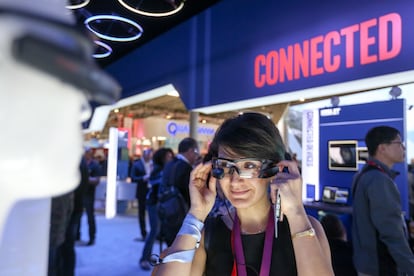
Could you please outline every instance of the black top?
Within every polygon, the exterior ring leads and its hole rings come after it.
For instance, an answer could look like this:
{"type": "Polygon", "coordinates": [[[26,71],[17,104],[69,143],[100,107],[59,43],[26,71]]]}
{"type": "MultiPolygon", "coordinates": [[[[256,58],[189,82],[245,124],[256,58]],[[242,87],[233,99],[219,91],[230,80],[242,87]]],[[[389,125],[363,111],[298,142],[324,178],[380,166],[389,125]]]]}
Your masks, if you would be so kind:
{"type": "Polygon", "coordinates": [[[154,205],[158,203],[158,194],[159,186],[162,180],[163,170],[163,166],[157,165],[155,163],[153,170],[152,170],[149,178],[149,182],[151,186],[146,197],[146,204],[149,205],[154,205]]]}
{"type": "Polygon", "coordinates": [[[352,257],[353,252],[351,243],[342,240],[336,239],[328,239],[331,251],[332,265],[334,270],[335,276],[357,276],[357,273],[354,267],[352,257]]]}
{"type": "Polygon", "coordinates": [[[89,185],[89,170],[86,161],[84,157],[82,157],[81,162],[79,167],[81,179],[79,184],[75,190],[74,191],[74,211],[77,212],[83,212],[84,204],[83,206],[84,195],[88,189],[89,185]]]}
{"type": "MultiPolygon", "coordinates": [[[[92,160],[88,162],[87,163],[89,177],[99,177],[103,174],[101,172],[101,168],[99,164],[96,160],[92,160]]],[[[90,196],[95,196],[95,191],[96,187],[99,183],[99,182],[96,184],[89,183],[87,190],[87,194],[90,196]]]]}
{"type": "Polygon", "coordinates": [[[146,170],[144,163],[146,162],[141,158],[139,159],[138,159],[133,162],[130,174],[131,180],[136,183],[137,183],[136,188],[136,193],[135,195],[138,200],[140,193],[144,193],[146,197],[147,189],[147,187],[148,181],[143,179],[147,173],[146,170]]]}
{"type": "MultiPolygon", "coordinates": [[[[205,229],[205,245],[207,256],[205,276],[227,276],[231,275],[233,264],[233,256],[231,246],[231,231],[225,224],[220,217],[211,217],[206,220],[205,229]]],[[[270,275],[297,275],[296,264],[291,236],[286,216],[283,221],[278,223],[279,231],[278,238],[273,240],[272,255],[272,261],[270,271],[270,275]]],[[[260,233],[251,235],[242,235],[242,240],[245,258],[247,266],[247,276],[253,276],[259,275],[263,251],[265,237],[265,233],[260,233]]]]}

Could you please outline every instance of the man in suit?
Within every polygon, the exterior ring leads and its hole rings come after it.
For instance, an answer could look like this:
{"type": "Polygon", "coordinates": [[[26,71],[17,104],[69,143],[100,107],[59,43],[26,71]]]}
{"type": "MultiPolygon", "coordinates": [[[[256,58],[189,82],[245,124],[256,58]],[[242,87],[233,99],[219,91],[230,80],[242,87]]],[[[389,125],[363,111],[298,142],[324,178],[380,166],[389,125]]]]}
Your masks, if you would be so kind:
{"type": "Polygon", "coordinates": [[[74,194],[73,203],[73,211],[71,215],[69,220],[69,224],[66,229],[65,240],[60,249],[61,251],[61,257],[60,266],[61,264],[59,275],[64,276],[75,276],[76,257],[75,242],[77,235],[78,225],[79,227],[81,219],[83,212],[83,204],[84,196],[88,188],[89,182],[89,171],[86,163],[86,159],[83,157],[81,160],[79,168],[80,172],[81,179],[79,184],[72,194],[74,194]]]}
{"type": "Polygon", "coordinates": [[[138,220],[140,228],[141,234],[141,239],[137,238],[137,240],[145,240],[147,234],[146,227],[146,196],[148,192],[148,180],[150,175],[152,163],[152,149],[149,148],[144,150],[141,158],[134,161],[131,170],[131,178],[133,182],[137,183],[136,192],[136,197],[138,201],[138,220]]]}
{"type": "MultiPolygon", "coordinates": [[[[176,187],[185,200],[188,206],[190,206],[189,183],[190,174],[194,166],[199,159],[199,150],[197,141],[193,138],[187,137],[180,141],[178,148],[178,153],[173,160],[166,164],[163,174],[163,178],[159,190],[159,194],[163,194],[172,184],[176,187]]],[[[178,218],[174,225],[167,226],[162,224],[163,229],[161,231],[162,238],[166,240],[168,246],[170,246],[182,223],[178,218]]]]}

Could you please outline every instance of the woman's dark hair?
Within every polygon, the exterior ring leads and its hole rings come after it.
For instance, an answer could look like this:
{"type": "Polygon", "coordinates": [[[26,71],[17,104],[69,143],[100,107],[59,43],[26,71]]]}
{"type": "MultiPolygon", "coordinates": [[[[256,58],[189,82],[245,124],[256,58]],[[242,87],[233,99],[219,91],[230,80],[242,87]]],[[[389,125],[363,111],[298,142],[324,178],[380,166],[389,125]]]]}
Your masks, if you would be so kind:
{"type": "Polygon", "coordinates": [[[388,143],[395,139],[400,133],[398,130],[392,127],[386,126],[378,126],[369,130],[365,138],[365,142],[370,156],[374,156],[376,153],[377,149],[380,144],[383,144],[388,143]]]}
{"type": "Polygon", "coordinates": [[[204,157],[202,162],[204,163],[212,160],[213,157],[217,157],[218,153],[218,148],[214,142],[215,141],[211,142],[208,148],[208,150],[204,157]]]}
{"type": "MultiPolygon", "coordinates": [[[[274,123],[266,116],[262,114],[250,112],[251,113],[244,113],[233,118],[227,119],[218,129],[212,143],[213,146],[218,149],[218,147],[222,148],[231,155],[235,154],[241,157],[248,158],[255,158],[271,160],[278,162],[284,159],[285,153],[285,147],[279,132],[274,123]]],[[[216,150],[214,150],[214,155],[218,154],[216,150]]]]}
{"type": "Polygon", "coordinates": [[[172,149],[171,148],[167,148],[161,147],[163,148],[159,148],[153,155],[152,160],[154,165],[158,165],[159,166],[164,167],[165,163],[166,154],[171,153],[173,157],[174,155],[174,153],[172,149]]]}
{"type": "Polygon", "coordinates": [[[321,223],[325,231],[326,235],[328,239],[343,239],[346,235],[346,231],[342,222],[339,218],[339,217],[333,214],[327,214],[321,218],[321,223]]]}

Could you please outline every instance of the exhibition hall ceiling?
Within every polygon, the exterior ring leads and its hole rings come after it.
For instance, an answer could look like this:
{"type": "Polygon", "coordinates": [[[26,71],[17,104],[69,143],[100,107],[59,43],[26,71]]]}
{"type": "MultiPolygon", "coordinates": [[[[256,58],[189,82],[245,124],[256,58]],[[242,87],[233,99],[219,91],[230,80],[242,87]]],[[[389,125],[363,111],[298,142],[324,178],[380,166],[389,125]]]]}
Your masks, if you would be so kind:
{"type": "Polygon", "coordinates": [[[96,50],[94,55],[99,65],[104,67],[112,63],[172,28],[210,7],[221,0],[69,0],[67,8],[73,10],[77,21],[78,25],[85,25],[92,34],[97,38],[95,41],[96,50]]]}
{"type": "MultiPolygon", "coordinates": [[[[109,127],[118,127],[125,117],[129,117],[135,119],[153,117],[161,117],[170,120],[190,120],[190,114],[179,97],[174,97],[167,95],[130,105],[111,111],[106,122],[103,130],[98,134],[101,139],[108,139],[109,127]]],[[[251,111],[263,113],[269,115],[275,123],[278,123],[285,113],[289,106],[303,104],[300,100],[296,102],[283,103],[254,107],[247,109],[236,109],[232,111],[206,115],[207,114],[199,114],[199,121],[200,123],[204,122],[219,125],[226,119],[234,116],[241,112],[251,111]]],[[[319,97],[312,100],[318,100],[329,99],[329,97],[319,97]]]]}

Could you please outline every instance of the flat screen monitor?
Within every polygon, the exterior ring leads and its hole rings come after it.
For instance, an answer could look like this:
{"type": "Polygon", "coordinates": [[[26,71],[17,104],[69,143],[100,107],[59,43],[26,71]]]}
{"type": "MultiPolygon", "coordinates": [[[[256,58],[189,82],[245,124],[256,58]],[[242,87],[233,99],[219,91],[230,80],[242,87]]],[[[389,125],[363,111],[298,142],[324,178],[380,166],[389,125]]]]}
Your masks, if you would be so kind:
{"type": "Polygon", "coordinates": [[[358,171],[357,160],[357,144],[358,144],[356,140],[332,140],[328,142],[328,147],[329,169],[331,170],[354,171],[358,171]]]}
{"type": "Polygon", "coordinates": [[[368,160],[369,156],[368,151],[366,147],[360,147],[357,149],[358,155],[358,162],[360,163],[364,163],[368,160]]]}
{"type": "Polygon", "coordinates": [[[324,186],[323,190],[322,201],[326,203],[343,204],[347,204],[348,202],[349,194],[349,190],[348,188],[344,188],[332,186],[324,186]]]}

